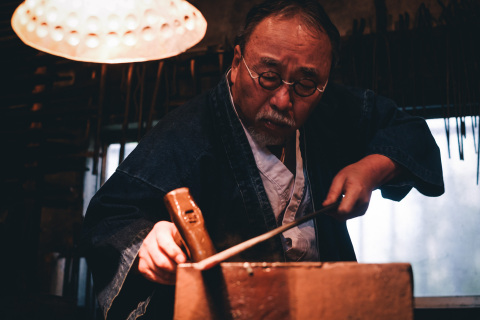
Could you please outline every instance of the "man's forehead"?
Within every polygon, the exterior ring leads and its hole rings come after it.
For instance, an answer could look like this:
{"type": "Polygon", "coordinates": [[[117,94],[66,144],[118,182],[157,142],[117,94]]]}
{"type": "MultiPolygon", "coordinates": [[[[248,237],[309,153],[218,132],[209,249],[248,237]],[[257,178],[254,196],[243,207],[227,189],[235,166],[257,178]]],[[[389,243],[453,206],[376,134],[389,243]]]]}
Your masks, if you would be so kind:
{"type": "Polygon", "coordinates": [[[281,34],[286,31],[292,32],[298,34],[302,32],[309,35],[310,37],[320,39],[324,35],[328,37],[326,32],[324,28],[320,25],[313,22],[309,21],[301,15],[297,13],[297,15],[286,16],[278,15],[272,15],[265,17],[253,28],[252,33],[253,34],[260,29],[265,36],[269,36],[273,34],[281,34]],[[278,26],[283,26],[288,29],[283,30],[278,26]]]}
{"type": "Polygon", "coordinates": [[[327,34],[318,30],[310,31],[304,21],[296,17],[287,18],[283,17],[270,16],[262,20],[256,27],[247,41],[244,48],[242,54],[247,57],[247,62],[254,64],[252,66],[282,69],[277,71],[297,73],[305,77],[323,78],[324,74],[328,72],[331,61],[332,51],[331,43],[327,34]]]}
{"type": "Polygon", "coordinates": [[[311,26],[310,27],[302,20],[298,17],[282,18],[283,17],[270,16],[262,20],[253,30],[243,49],[247,51],[255,51],[259,48],[275,50],[279,50],[283,48],[295,52],[305,53],[306,49],[314,47],[318,54],[330,54],[332,49],[330,40],[328,36],[325,32],[311,26]]]}

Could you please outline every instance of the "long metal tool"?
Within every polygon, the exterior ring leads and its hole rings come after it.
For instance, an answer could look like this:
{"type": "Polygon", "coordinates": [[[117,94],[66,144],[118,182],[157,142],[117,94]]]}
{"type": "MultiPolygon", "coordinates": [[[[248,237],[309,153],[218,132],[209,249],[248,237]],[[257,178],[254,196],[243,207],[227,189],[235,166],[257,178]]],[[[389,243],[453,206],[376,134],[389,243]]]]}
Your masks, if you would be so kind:
{"type": "Polygon", "coordinates": [[[305,222],[315,217],[320,214],[324,214],[330,211],[336,210],[340,204],[340,200],[335,203],[312,213],[306,215],[294,221],[276,228],[263,234],[243,242],[223,251],[217,253],[198,262],[192,264],[193,267],[198,270],[206,270],[211,268],[223,261],[236,255],[256,245],[290,229],[305,222]]]}

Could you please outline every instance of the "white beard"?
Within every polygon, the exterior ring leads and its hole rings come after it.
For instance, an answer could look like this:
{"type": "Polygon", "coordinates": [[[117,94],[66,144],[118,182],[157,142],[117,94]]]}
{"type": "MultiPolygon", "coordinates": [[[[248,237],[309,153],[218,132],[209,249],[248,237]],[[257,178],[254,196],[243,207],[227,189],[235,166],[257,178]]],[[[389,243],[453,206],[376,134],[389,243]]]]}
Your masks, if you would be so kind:
{"type": "MultiPolygon", "coordinates": [[[[270,135],[259,131],[251,126],[246,128],[251,135],[258,144],[262,146],[268,146],[283,145],[285,142],[287,137],[283,136],[270,135]]],[[[294,119],[286,117],[278,112],[276,111],[269,112],[267,111],[261,111],[255,116],[255,121],[259,122],[263,120],[269,120],[275,123],[281,123],[287,125],[294,128],[296,124],[294,119]]]]}
{"type": "Polygon", "coordinates": [[[286,138],[282,136],[276,136],[265,134],[267,133],[260,132],[256,130],[252,127],[248,127],[247,129],[252,137],[259,145],[263,147],[270,146],[281,145],[285,143],[286,138]]]}

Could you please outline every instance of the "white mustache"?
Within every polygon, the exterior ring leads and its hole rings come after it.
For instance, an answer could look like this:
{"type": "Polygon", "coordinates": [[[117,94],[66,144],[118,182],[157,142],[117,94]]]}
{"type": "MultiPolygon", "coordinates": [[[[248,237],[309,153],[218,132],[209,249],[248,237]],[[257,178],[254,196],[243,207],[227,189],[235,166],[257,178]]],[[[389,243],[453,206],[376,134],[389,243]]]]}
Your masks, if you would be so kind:
{"type": "Polygon", "coordinates": [[[261,120],[265,120],[270,121],[274,123],[292,127],[295,126],[295,120],[292,118],[287,117],[275,111],[271,112],[266,111],[268,112],[260,112],[256,115],[256,119],[257,121],[261,120]]]}

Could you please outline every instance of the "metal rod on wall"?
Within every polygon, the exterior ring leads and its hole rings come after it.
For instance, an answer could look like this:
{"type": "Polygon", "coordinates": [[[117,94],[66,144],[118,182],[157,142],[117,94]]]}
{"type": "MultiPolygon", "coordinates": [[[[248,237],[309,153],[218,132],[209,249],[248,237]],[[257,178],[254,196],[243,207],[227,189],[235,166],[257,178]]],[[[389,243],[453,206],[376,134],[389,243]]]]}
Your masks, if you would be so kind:
{"type": "Polygon", "coordinates": [[[129,121],[128,116],[129,118],[130,101],[132,86],[132,77],[134,65],[134,63],[130,63],[128,68],[127,79],[127,92],[126,99],[122,129],[122,135],[121,139],[119,157],[119,162],[118,162],[120,165],[123,161],[125,157],[125,147],[127,135],[129,121]]]}
{"type": "Polygon", "coordinates": [[[138,123],[137,134],[137,141],[141,141],[140,140],[143,134],[143,112],[145,84],[146,69],[146,65],[144,62],[142,65],[142,69],[139,84],[140,82],[140,100],[138,105],[137,106],[138,123]]]}
{"type": "Polygon", "coordinates": [[[102,125],[103,109],[105,96],[105,92],[106,76],[107,64],[102,64],[101,67],[100,85],[99,92],[98,106],[97,115],[97,124],[95,140],[94,145],[93,166],[92,173],[94,175],[98,175],[98,163],[100,151],[101,139],[101,131],[102,125]]]}
{"type": "Polygon", "coordinates": [[[146,131],[149,131],[152,126],[155,109],[156,101],[157,101],[160,84],[162,72],[163,70],[164,62],[165,61],[161,60],[158,65],[155,83],[151,105],[150,107],[148,119],[146,127],[146,131]]]}

